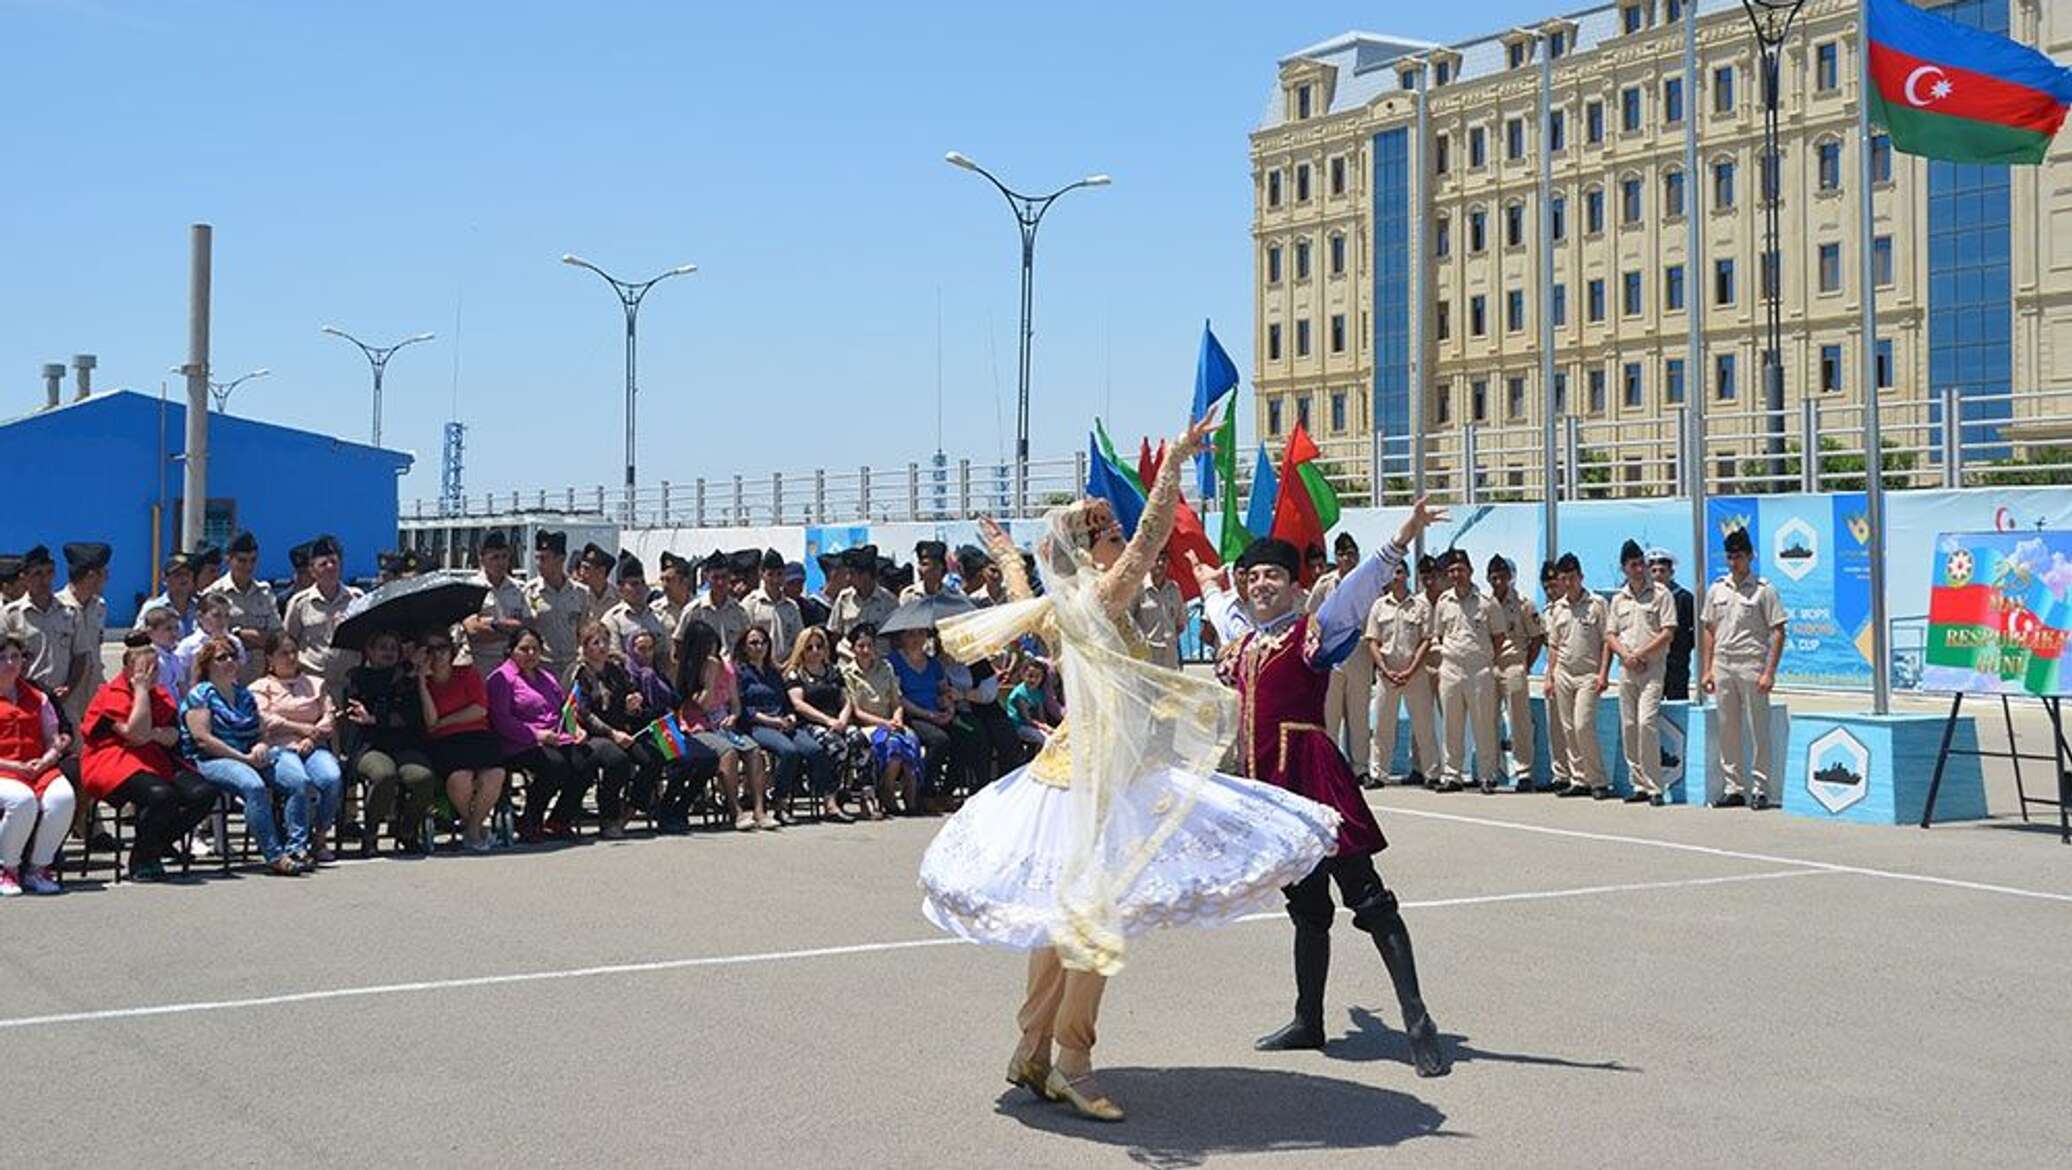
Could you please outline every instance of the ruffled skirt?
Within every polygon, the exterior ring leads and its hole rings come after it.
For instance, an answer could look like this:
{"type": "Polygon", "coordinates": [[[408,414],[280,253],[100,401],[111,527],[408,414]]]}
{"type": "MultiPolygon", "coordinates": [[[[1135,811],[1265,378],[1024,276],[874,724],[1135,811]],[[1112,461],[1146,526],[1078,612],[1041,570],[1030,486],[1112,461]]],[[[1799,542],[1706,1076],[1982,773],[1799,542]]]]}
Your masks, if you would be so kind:
{"type": "MultiPolygon", "coordinates": [[[[1140,777],[1117,795],[1110,810],[1108,872],[1120,872],[1191,789],[1194,804],[1117,898],[1117,924],[1126,937],[1169,926],[1211,927],[1279,904],[1279,890],[1306,877],[1335,846],[1340,818],[1334,810],[1282,789],[1217,772],[1202,779],[1168,770],[1140,777]]],[[[1068,861],[1073,792],[1037,781],[1026,766],[975,793],[940,831],[923,858],[920,874],[926,918],[944,930],[973,941],[1024,949],[1050,945],[1060,877],[1068,861]]]]}

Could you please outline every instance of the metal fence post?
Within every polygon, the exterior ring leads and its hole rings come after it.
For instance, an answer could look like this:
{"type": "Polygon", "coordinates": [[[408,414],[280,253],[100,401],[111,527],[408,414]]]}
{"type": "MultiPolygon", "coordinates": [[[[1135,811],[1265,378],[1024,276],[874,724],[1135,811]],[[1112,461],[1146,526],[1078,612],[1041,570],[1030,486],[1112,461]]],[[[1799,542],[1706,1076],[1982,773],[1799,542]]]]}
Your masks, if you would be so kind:
{"type": "Polygon", "coordinates": [[[1469,422],[1463,429],[1463,441],[1460,458],[1461,471],[1465,478],[1463,492],[1466,503],[1471,507],[1479,504],[1478,445],[1478,426],[1469,422]]]}
{"type": "Polygon", "coordinates": [[[1963,447],[1959,397],[1953,385],[1946,385],[1940,389],[1942,441],[1943,485],[1949,489],[1963,486],[1963,447]]]}
{"type": "Polygon", "coordinates": [[[1081,490],[1081,486],[1089,482],[1088,453],[1083,450],[1075,452],[1074,469],[1074,492],[1081,490]]]}
{"type": "Polygon", "coordinates": [[[784,523],[783,496],[783,480],[781,472],[773,471],[771,475],[771,507],[772,523],[780,525],[784,523]]]}
{"type": "Polygon", "coordinates": [[[1580,421],[1576,415],[1566,415],[1565,419],[1564,448],[1563,458],[1566,471],[1564,478],[1565,497],[1571,501],[1581,498],[1583,471],[1580,459],[1580,421]]]}
{"type": "Polygon", "coordinates": [[[824,468],[816,468],[814,472],[813,507],[815,518],[823,523],[827,519],[826,502],[826,476],[824,468]]]}
{"type": "Polygon", "coordinates": [[[703,528],[706,522],[707,487],[705,478],[701,476],[695,480],[694,491],[694,521],[696,527],[703,528]]]}
{"type": "Polygon", "coordinates": [[[601,515],[605,513],[605,506],[606,490],[604,486],[600,484],[595,487],[595,511],[601,515]]]}
{"type": "Polygon", "coordinates": [[[666,527],[671,526],[671,483],[667,480],[662,480],[660,487],[661,526],[666,527]]]}
{"type": "Polygon", "coordinates": [[[868,522],[871,518],[871,472],[869,466],[865,465],[859,468],[858,508],[861,520],[868,522]]]}
{"type": "Polygon", "coordinates": [[[538,508],[543,511],[547,508],[547,489],[541,488],[538,494],[538,508]]]}
{"type": "Polygon", "coordinates": [[[972,515],[971,492],[971,462],[968,457],[959,459],[958,482],[958,514],[961,519],[972,515]]]}
{"type": "Polygon", "coordinates": [[[1689,423],[1690,407],[1682,403],[1676,409],[1676,429],[1672,448],[1676,462],[1671,477],[1671,495],[1686,497],[1692,494],[1691,481],[1694,466],[1689,448],[1690,432],[1689,423]]]}
{"type": "Polygon", "coordinates": [[[1820,483],[1820,465],[1818,423],[1818,402],[1809,397],[1802,400],[1801,481],[1801,491],[1808,493],[1818,492],[1820,483]]]}
{"type": "Polygon", "coordinates": [[[519,493],[514,490],[512,494],[512,510],[515,511],[519,510],[519,493]]]}
{"type": "Polygon", "coordinates": [[[907,520],[917,522],[920,518],[920,483],[918,463],[910,461],[907,466],[908,507],[907,520]]]}
{"type": "Polygon", "coordinates": [[[566,489],[566,510],[570,513],[576,512],[576,490],[572,485],[566,489]]]}
{"type": "Polygon", "coordinates": [[[734,473],[733,478],[733,489],[731,509],[729,523],[735,525],[741,525],[746,523],[746,514],[744,504],[743,479],[741,473],[734,473]]]}

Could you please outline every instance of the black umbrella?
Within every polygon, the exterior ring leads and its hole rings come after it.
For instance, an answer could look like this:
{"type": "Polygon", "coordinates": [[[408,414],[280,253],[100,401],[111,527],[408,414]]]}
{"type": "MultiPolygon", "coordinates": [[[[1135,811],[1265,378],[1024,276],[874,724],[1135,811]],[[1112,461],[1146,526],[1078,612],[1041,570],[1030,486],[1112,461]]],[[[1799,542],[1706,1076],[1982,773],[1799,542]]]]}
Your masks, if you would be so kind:
{"type": "Polygon", "coordinates": [[[887,636],[909,630],[934,630],[942,620],[955,615],[973,611],[977,606],[963,595],[940,592],[933,595],[925,595],[899,605],[880,628],[879,633],[887,636]]]}
{"type": "Polygon", "coordinates": [[[449,626],[479,611],[488,590],[484,584],[456,577],[432,575],[400,579],[382,586],[353,601],[333,633],[333,647],[359,652],[376,633],[391,632],[414,636],[422,631],[449,626]]]}

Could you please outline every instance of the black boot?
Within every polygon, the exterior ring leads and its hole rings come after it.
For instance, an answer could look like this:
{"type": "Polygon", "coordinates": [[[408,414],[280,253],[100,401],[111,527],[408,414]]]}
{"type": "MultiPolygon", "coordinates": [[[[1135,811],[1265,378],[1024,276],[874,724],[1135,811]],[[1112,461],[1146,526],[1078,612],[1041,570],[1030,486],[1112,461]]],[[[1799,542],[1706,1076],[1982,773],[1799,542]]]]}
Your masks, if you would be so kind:
{"type": "Polygon", "coordinates": [[[1407,928],[1389,895],[1387,907],[1375,914],[1355,913],[1355,923],[1373,937],[1394,986],[1404,1018],[1404,1030],[1410,1046],[1417,1075],[1425,1077],[1444,1076],[1451,1068],[1441,1048],[1437,1028],[1422,1000],[1411,941],[1407,928]]]}
{"type": "Polygon", "coordinates": [[[1294,966],[1297,994],[1294,1018],[1290,1023],[1256,1041],[1254,1048],[1261,1051],[1320,1050],[1326,1046],[1322,1023],[1323,997],[1329,969],[1330,941],[1328,930],[1298,925],[1294,940],[1294,966]]]}

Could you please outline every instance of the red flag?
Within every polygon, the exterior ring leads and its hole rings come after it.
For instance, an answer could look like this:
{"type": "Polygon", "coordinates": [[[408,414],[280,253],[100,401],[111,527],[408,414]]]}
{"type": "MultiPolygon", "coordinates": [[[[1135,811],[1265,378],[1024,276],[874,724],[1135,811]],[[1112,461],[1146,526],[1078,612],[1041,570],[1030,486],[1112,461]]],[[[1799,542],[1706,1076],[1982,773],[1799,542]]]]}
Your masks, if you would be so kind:
{"type": "Polygon", "coordinates": [[[1165,440],[1161,440],[1158,450],[1154,455],[1147,437],[1141,440],[1138,468],[1139,477],[1147,493],[1155,482],[1158,471],[1164,461],[1166,450],[1165,440]]]}
{"type": "Polygon", "coordinates": [[[1304,477],[1299,473],[1302,466],[1320,457],[1321,452],[1298,422],[1287,441],[1279,474],[1278,492],[1270,535],[1293,545],[1302,559],[1301,583],[1305,588],[1314,583],[1314,573],[1310,566],[1309,549],[1323,546],[1325,532],[1304,477]]]}
{"type": "MultiPolygon", "coordinates": [[[[1173,529],[1165,550],[1168,574],[1188,600],[1199,599],[1200,591],[1186,555],[1191,552],[1203,564],[1213,568],[1222,565],[1216,547],[1206,534],[1205,527],[1182,493],[1177,504],[1173,529]]],[[[1163,439],[1155,453],[1151,450],[1147,436],[1141,443],[1138,471],[1147,489],[1154,483],[1167,456],[1167,446],[1163,439]]]]}

